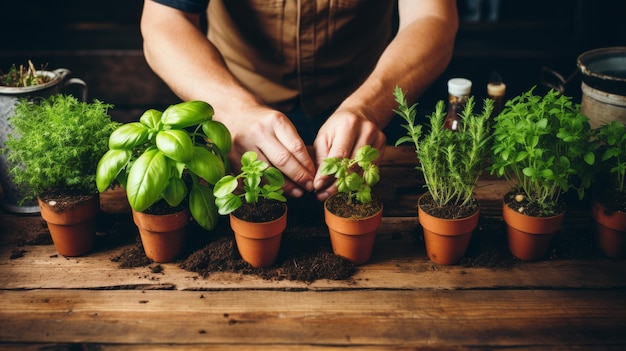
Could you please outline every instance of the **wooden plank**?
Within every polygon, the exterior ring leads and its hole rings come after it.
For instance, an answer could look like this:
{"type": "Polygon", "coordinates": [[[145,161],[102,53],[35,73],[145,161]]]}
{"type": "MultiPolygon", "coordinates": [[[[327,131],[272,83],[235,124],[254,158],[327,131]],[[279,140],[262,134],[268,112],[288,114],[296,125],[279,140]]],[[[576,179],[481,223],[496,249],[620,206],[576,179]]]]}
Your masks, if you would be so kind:
{"type": "Polygon", "coordinates": [[[159,291],[34,290],[30,291],[0,291],[0,340],[4,342],[54,342],[123,344],[142,343],[262,345],[267,344],[298,345],[338,345],[471,346],[475,347],[541,345],[626,345],[626,290],[583,291],[561,290],[539,291],[516,290],[508,291],[481,290],[437,291],[422,290],[418,291],[361,290],[334,292],[287,292],[250,290],[203,292],[159,291]]]}

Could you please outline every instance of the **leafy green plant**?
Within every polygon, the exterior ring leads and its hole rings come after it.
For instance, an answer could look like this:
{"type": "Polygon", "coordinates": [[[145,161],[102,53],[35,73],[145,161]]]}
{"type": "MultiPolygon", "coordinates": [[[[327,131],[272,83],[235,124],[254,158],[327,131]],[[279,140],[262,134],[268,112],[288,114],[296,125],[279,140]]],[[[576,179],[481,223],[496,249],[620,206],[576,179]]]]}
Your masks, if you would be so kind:
{"type": "Polygon", "coordinates": [[[408,107],[402,88],[396,87],[394,91],[394,96],[399,108],[393,111],[407,122],[403,126],[408,134],[396,140],[396,146],[411,141],[415,146],[415,151],[420,164],[415,168],[423,173],[427,190],[438,207],[451,206],[464,206],[472,203],[479,176],[485,171],[489,152],[490,131],[489,120],[493,107],[493,100],[485,99],[482,113],[478,114],[474,113],[475,104],[473,96],[469,98],[463,110],[460,114],[461,121],[459,129],[455,131],[444,128],[444,120],[446,115],[443,101],[438,101],[434,112],[428,116],[430,128],[427,134],[423,133],[423,126],[415,123],[417,103],[408,107]]]}
{"type": "MultiPolygon", "coordinates": [[[[1,85],[9,87],[25,87],[32,86],[45,83],[50,79],[48,76],[39,74],[33,63],[29,59],[28,66],[20,65],[19,69],[14,63],[6,74],[2,75],[2,79],[0,81],[1,85]]],[[[43,66],[41,70],[46,69],[43,66]]]]}
{"type": "Polygon", "coordinates": [[[9,171],[16,185],[25,189],[23,202],[45,193],[62,191],[73,194],[96,194],[96,167],[101,156],[107,152],[107,140],[114,129],[119,125],[111,120],[107,110],[113,106],[94,99],[92,103],[80,101],[70,95],[53,95],[37,103],[30,102],[25,99],[19,100],[15,108],[15,115],[9,118],[9,124],[12,128],[5,144],[4,152],[10,165],[9,171]]]}
{"type": "Polygon", "coordinates": [[[241,172],[236,175],[225,175],[216,183],[214,188],[215,202],[221,215],[226,215],[236,210],[242,206],[244,199],[247,204],[257,204],[260,198],[270,199],[282,202],[287,202],[283,194],[283,187],[285,182],[283,174],[278,169],[259,159],[257,153],[252,151],[246,151],[241,158],[241,172]],[[237,193],[240,180],[243,180],[243,192],[237,193]]]}
{"type": "Polygon", "coordinates": [[[528,91],[507,101],[501,114],[494,119],[493,163],[490,168],[491,173],[505,178],[512,183],[513,188],[528,198],[528,206],[539,206],[543,215],[552,215],[562,193],[575,189],[579,198],[583,198],[585,190],[591,185],[592,173],[589,166],[595,163],[595,152],[598,143],[593,142],[588,118],[580,113],[580,106],[572,102],[571,98],[550,89],[544,96],[534,95],[534,87],[528,91]]]}
{"type": "Polygon", "coordinates": [[[597,129],[598,142],[603,146],[599,148],[602,165],[606,166],[608,171],[611,175],[611,188],[624,194],[626,182],[626,125],[616,121],[612,121],[603,125],[597,129]]]}
{"type": "Polygon", "coordinates": [[[338,192],[347,194],[349,201],[353,203],[357,201],[363,204],[368,203],[372,201],[371,189],[380,179],[379,168],[372,162],[379,157],[379,151],[375,148],[369,145],[365,145],[358,150],[354,159],[333,157],[324,159],[320,168],[320,173],[326,175],[333,175],[337,179],[336,183],[338,192]],[[354,168],[358,165],[358,170],[354,168]]]}
{"type": "Polygon", "coordinates": [[[141,212],[146,210],[158,201],[164,199],[173,208],[189,197],[189,209],[193,217],[202,228],[209,230],[214,229],[218,218],[212,190],[210,186],[215,184],[226,172],[228,165],[227,154],[231,146],[230,132],[222,123],[212,120],[213,108],[208,103],[200,101],[187,101],[167,107],[163,112],[150,108],[140,117],[139,122],[132,122],[122,125],[113,132],[109,139],[109,149],[98,164],[96,181],[99,190],[103,191],[116,181],[125,187],[130,206],[136,211],[141,212]]]}

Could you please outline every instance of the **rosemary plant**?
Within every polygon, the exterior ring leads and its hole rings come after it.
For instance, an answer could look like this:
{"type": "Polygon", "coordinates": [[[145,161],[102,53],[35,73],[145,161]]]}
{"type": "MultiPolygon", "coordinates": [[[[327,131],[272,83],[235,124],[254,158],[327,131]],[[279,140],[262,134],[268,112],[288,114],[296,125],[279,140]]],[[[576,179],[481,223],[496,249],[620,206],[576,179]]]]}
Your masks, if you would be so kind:
{"type": "Polygon", "coordinates": [[[424,174],[425,184],[437,207],[470,205],[474,199],[474,194],[479,176],[484,172],[489,151],[490,130],[489,125],[489,118],[493,108],[493,100],[485,99],[482,113],[474,114],[475,103],[474,98],[470,97],[461,115],[461,124],[458,131],[451,131],[443,127],[446,114],[444,110],[444,102],[440,101],[436,104],[435,111],[428,116],[430,127],[429,132],[425,134],[422,125],[415,122],[417,102],[409,107],[404,94],[401,88],[395,87],[394,95],[399,108],[393,111],[407,122],[403,126],[408,133],[396,141],[396,146],[410,141],[414,144],[419,164],[416,168],[424,174]]]}

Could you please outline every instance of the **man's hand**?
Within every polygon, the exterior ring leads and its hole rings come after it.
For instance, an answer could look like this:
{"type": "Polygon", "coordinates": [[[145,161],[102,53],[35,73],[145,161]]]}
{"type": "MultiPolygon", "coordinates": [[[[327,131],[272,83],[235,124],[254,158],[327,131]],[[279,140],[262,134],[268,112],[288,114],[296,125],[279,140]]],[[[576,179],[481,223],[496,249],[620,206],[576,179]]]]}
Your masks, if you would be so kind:
{"type": "Polygon", "coordinates": [[[259,155],[259,159],[263,159],[279,169],[286,176],[285,191],[289,196],[298,197],[303,196],[303,191],[313,191],[313,181],[315,173],[315,165],[296,129],[286,116],[282,113],[263,106],[255,106],[237,109],[237,115],[216,116],[229,130],[233,139],[233,146],[229,154],[229,158],[232,166],[237,169],[241,168],[240,156],[247,151],[255,151],[259,155]]]}
{"type": "MultiPolygon", "coordinates": [[[[318,168],[326,157],[336,157],[343,158],[348,157],[353,158],[359,148],[365,145],[370,145],[380,151],[380,156],[378,160],[382,159],[386,138],[383,132],[372,122],[365,118],[346,110],[339,110],[330,116],[320,129],[314,142],[314,146],[316,162],[318,168]]],[[[337,192],[335,181],[333,177],[323,175],[318,172],[315,176],[314,187],[317,192],[317,196],[318,200],[322,201],[337,192]]]]}

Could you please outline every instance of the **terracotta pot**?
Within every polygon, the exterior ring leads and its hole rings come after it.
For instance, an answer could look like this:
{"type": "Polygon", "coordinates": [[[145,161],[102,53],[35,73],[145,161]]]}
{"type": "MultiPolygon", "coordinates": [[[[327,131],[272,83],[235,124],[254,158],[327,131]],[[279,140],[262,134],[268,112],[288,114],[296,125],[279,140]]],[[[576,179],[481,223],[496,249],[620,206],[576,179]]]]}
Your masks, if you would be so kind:
{"type": "Polygon", "coordinates": [[[271,266],[276,261],[280,247],[281,239],[287,223],[287,207],[285,207],[285,213],[279,218],[269,222],[249,222],[236,217],[234,214],[230,213],[230,225],[235,235],[236,243],[240,254],[243,259],[254,267],[259,268],[271,266]]]}
{"type": "Polygon", "coordinates": [[[154,215],[132,210],[133,219],[138,228],[143,246],[146,256],[156,262],[171,262],[183,251],[186,240],[186,227],[190,220],[190,212],[186,209],[176,213],[164,215],[154,215]]]}
{"type": "Polygon", "coordinates": [[[357,218],[346,218],[337,216],[328,210],[326,204],[328,200],[325,201],[324,208],[325,221],[328,227],[332,246],[334,254],[344,258],[356,265],[360,265],[365,263],[370,259],[373,249],[376,232],[382,220],[382,206],[379,212],[369,217],[356,219],[357,218]]]}
{"type": "Polygon", "coordinates": [[[478,210],[469,217],[457,219],[446,219],[433,216],[423,211],[419,204],[424,196],[423,194],[418,202],[418,219],[423,228],[426,251],[429,259],[438,264],[445,265],[452,265],[458,262],[465,254],[469,245],[473,231],[477,227],[480,211],[478,210]]]}
{"type": "Polygon", "coordinates": [[[614,212],[610,215],[606,215],[604,205],[594,200],[592,208],[592,215],[597,224],[597,243],[607,257],[614,258],[622,258],[626,256],[626,213],[619,211],[614,212]]]}
{"type": "Polygon", "coordinates": [[[565,212],[549,217],[535,217],[522,214],[514,210],[503,202],[503,218],[507,226],[507,233],[509,249],[514,256],[524,261],[536,261],[542,259],[546,254],[553,237],[557,230],[559,230],[565,216],[565,212]]]}
{"type": "Polygon", "coordinates": [[[55,248],[60,255],[67,256],[80,256],[88,253],[94,248],[96,235],[96,218],[99,211],[99,196],[92,196],[78,203],[74,207],[69,207],[59,213],[53,202],[45,202],[38,198],[41,216],[47,223],[55,248]]]}

